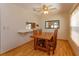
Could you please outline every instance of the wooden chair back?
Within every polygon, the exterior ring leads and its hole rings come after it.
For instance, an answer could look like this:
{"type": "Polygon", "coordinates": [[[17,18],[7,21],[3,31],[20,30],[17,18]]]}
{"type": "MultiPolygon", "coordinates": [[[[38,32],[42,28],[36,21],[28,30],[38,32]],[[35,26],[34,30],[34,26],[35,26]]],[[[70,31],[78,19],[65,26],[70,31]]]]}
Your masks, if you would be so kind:
{"type": "Polygon", "coordinates": [[[33,34],[35,35],[40,34],[38,35],[42,34],[42,29],[37,29],[39,30],[33,30],[33,34]]]}
{"type": "Polygon", "coordinates": [[[37,34],[37,30],[33,30],[33,35],[36,35],[37,34]]]}
{"type": "Polygon", "coordinates": [[[57,39],[57,35],[58,29],[56,29],[55,28],[54,33],[50,41],[52,41],[50,42],[54,41],[54,39],[57,39]]]}
{"type": "Polygon", "coordinates": [[[53,37],[53,41],[56,46],[57,43],[57,35],[58,29],[55,29],[53,37]]]}
{"type": "Polygon", "coordinates": [[[48,44],[48,53],[50,56],[50,47],[53,47],[53,55],[54,53],[55,48],[56,50],[57,40],[57,35],[58,29],[56,29],[55,28],[54,33],[51,39],[48,44]]]}
{"type": "Polygon", "coordinates": [[[42,29],[39,29],[38,32],[40,34],[42,34],[42,29]]]}

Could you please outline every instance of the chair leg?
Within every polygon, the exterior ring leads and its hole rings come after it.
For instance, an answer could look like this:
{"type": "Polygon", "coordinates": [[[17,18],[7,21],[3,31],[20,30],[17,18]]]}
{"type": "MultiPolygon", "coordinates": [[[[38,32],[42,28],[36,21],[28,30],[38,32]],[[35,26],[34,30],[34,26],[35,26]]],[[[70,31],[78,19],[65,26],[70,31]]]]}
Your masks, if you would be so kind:
{"type": "Polygon", "coordinates": [[[47,54],[50,56],[50,53],[47,54]]]}
{"type": "Polygon", "coordinates": [[[53,49],[53,53],[54,55],[54,51],[53,49]]]}
{"type": "Polygon", "coordinates": [[[53,48],[53,53],[54,55],[55,48],[53,48]]]}
{"type": "Polygon", "coordinates": [[[48,47],[48,55],[50,55],[50,47],[48,47]]]}

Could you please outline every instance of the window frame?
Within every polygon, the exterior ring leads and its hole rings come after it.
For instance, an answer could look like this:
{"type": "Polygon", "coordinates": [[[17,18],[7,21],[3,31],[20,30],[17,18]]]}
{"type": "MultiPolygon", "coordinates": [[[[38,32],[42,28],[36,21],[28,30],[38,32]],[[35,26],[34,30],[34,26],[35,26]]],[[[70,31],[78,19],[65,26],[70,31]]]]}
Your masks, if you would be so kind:
{"type": "Polygon", "coordinates": [[[54,26],[55,26],[54,23],[57,22],[58,22],[58,30],[60,27],[60,20],[51,20],[49,21],[45,21],[45,29],[56,29],[54,26]],[[46,27],[46,22],[50,22],[54,24],[51,25],[53,25],[53,28],[49,27],[46,27]]]}
{"type": "Polygon", "coordinates": [[[26,22],[26,26],[27,25],[31,24],[31,29],[35,28],[35,23],[33,22],[26,22]]]}

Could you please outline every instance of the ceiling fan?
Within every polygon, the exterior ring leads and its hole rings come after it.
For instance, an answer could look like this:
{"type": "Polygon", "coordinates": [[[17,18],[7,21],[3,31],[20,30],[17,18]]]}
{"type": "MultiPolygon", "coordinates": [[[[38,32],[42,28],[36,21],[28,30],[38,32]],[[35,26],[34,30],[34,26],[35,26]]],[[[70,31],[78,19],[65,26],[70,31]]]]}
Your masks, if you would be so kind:
{"type": "Polygon", "coordinates": [[[50,12],[54,10],[56,10],[56,8],[51,5],[48,5],[44,4],[35,8],[33,8],[33,11],[39,12],[44,14],[48,14],[50,12]]]}

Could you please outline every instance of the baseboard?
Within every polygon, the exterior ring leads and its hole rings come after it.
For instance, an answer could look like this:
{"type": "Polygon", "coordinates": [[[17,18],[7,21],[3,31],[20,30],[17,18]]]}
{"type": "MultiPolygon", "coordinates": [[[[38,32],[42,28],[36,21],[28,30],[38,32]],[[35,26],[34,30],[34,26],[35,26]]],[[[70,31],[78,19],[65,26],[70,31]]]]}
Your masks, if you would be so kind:
{"type": "Polygon", "coordinates": [[[57,39],[60,40],[68,40],[66,39],[57,39]]]}
{"type": "Polygon", "coordinates": [[[73,52],[74,56],[77,56],[75,52],[70,43],[69,40],[67,40],[69,45],[70,45],[70,47],[73,52]]]}
{"type": "Polygon", "coordinates": [[[0,52],[0,55],[4,54],[8,52],[16,49],[26,44],[27,43],[28,43],[34,39],[31,39],[26,42],[16,47],[3,52],[0,52]]]}
{"type": "MultiPolygon", "coordinates": [[[[11,51],[23,46],[24,45],[27,43],[28,43],[34,39],[32,38],[27,42],[25,43],[20,45],[20,46],[15,47],[17,48],[13,48],[7,51],[0,54],[1,55],[11,51]]],[[[67,41],[69,40],[61,39],[57,39],[59,40],[63,40],[67,41]]]]}
{"type": "Polygon", "coordinates": [[[58,40],[63,40],[67,41],[70,46],[71,50],[73,51],[73,55],[76,56],[76,55],[69,41],[70,40],[64,39],[60,39],[58,40]]]}

